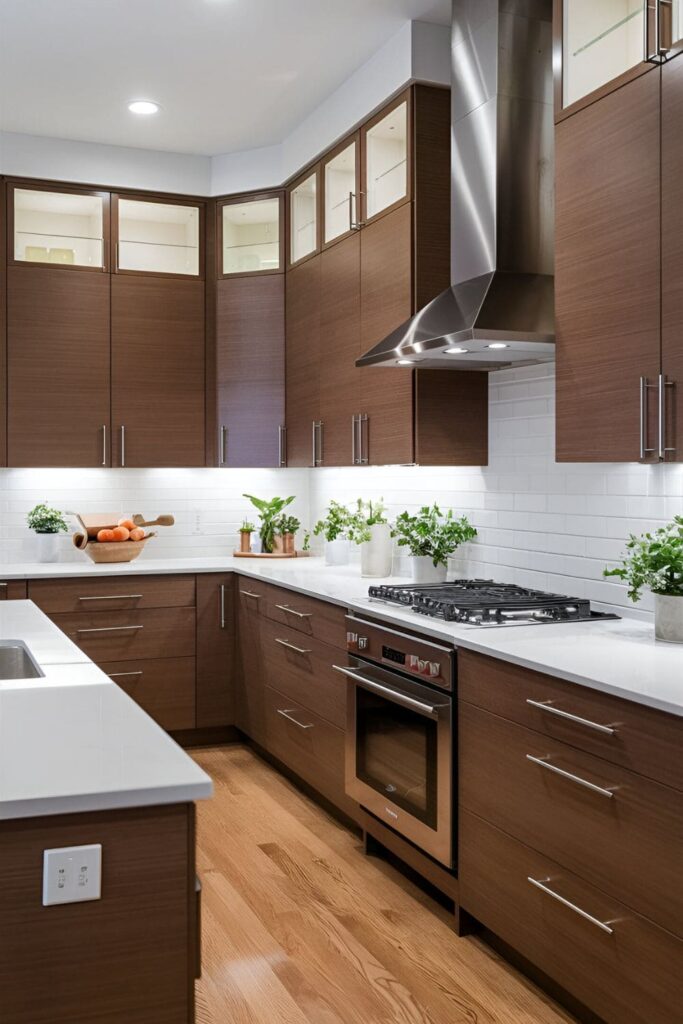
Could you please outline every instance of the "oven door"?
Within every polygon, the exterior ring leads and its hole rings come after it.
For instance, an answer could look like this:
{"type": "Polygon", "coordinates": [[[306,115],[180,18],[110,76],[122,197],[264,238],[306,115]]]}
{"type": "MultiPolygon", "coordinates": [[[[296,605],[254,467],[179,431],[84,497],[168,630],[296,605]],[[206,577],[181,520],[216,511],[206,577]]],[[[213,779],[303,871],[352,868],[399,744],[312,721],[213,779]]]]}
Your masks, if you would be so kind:
{"type": "Polygon", "coordinates": [[[352,656],[347,666],[334,666],[347,677],[347,721],[345,766],[346,794],[427,853],[450,868],[453,864],[453,776],[452,698],[444,693],[352,656]]]}

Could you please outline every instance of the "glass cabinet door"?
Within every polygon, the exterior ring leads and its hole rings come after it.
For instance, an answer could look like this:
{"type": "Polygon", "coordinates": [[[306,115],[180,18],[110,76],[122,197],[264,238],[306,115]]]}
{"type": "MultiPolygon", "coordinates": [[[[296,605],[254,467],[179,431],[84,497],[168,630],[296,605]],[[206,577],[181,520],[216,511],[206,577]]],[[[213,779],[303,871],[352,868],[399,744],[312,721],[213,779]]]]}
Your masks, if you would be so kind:
{"type": "Polygon", "coordinates": [[[66,266],[76,268],[102,269],[106,267],[106,251],[105,240],[108,234],[108,196],[94,193],[64,192],[15,187],[12,191],[13,243],[13,261],[66,266]]]}
{"type": "Polygon", "coordinates": [[[290,204],[290,263],[293,265],[319,249],[318,221],[318,172],[317,168],[291,189],[289,198],[290,204]]]}
{"type": "Polygon", "coordinates": [[[249,198],[223,204],[220,209],[221,253],[220,273],[224,276],[239,274],[273,273],[282,270],[281,233],[281,200],[278,195],[249,198]]]}
{"type": "Polygon", "coordinates": [[[364,169],[365,219],[367,220],[409,198],[409,121],[408,100],[404,99],[369,125],[364,132],[364,169]]]}
{"type": "Polygon", "coordinates": [[[171,275],[200,276],[200,207],[188,204],[175,204],[117,197],[116,209],[117,213],[116,234],[117,250],[116,271],[171,275]]]}
{"type": "Polygon", "coordinates": [[[645,5],[644,0],[563,0],[563,17],[562,106],[566,107],[645,61],[645,5]]]}
{"type": "Polygon", "coordinates": [[[358,140],[354,139],[334,153],[323,163],[323,189],[324,197],[323,210],[324,214],[323,219],[324,226],[323,237],[324,244],[328,244],[358,228],[360,219],[360,211],[358,207],[358,157],[359,149],[358,140]]]}

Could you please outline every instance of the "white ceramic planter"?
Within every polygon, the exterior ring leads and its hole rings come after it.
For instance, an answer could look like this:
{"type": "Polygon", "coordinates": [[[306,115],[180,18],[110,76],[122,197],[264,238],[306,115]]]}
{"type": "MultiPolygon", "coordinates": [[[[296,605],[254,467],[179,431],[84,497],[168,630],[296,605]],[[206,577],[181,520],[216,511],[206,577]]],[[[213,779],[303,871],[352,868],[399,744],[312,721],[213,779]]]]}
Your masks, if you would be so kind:
{"type": "Polygon", "coordinates": [[[445,582],[447,573],[447,567],[442,565],[434,566],[432,559],[428,556],[410,556],[411,572],[413,582],[418,583],[436,583],[445,582]]]}
{"type": "Polygon", "coordinates": [[[325,564],[329,566],[335,566],[348,565],[350,558],[350,543],[348,539],[342,538],[337,538],[336,540],[326,542],[325,547],[325,564]]]}
{"type": "Polygon", "coordinates": [[[36,541],[38,561],[42,563],[58,562],[59,552],[59,534],[55,533],[35,533],[36,541]]]}
{"type": "Polygon", "coordinates": [[[387,524],[376,524],[370,527],[371,540],[360,545],[361,559],[361,577],[386,577],[391,575],[392,563],[392,546],[391,527],[387,524]]]}
{"type": "Polygon", "coordinates": [[[655,635],[658,640],[674,643],[683,643],[683,597],[654,594],[655,606],[655,635]]]}

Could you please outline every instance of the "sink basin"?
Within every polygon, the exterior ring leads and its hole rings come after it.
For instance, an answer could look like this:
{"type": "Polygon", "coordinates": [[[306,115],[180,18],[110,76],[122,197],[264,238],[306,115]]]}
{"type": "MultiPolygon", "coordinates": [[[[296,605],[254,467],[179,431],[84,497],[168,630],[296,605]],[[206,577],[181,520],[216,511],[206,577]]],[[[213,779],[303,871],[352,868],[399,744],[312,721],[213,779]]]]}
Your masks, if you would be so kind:
{"type": "Polygon", "coordinates": [[[41,678],[44,674],[38,666],[25,643],[19,640],[5,640],[0,642],[0,681],[41,678]]]}

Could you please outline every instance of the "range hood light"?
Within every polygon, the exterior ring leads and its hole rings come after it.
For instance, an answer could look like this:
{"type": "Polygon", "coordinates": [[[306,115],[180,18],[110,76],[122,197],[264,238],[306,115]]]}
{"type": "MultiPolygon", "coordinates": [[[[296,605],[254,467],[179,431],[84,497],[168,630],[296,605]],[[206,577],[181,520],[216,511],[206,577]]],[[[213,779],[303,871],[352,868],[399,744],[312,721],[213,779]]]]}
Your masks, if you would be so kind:
{"type": "Polygon", "coordinates": [[[397,365],[403,366],[412,365],[414,361],[410,359],[400,359],[398,360],[397,361],[397,365]]]}
{"type": "Polygon", "coordinates": [[[447,354],[466,354],[469,350],[464,347],[452,346],[445,349],[444,352],[447,354]]]}
{"type": "Polygon", "coordinates": [[[492,349],[505,349],[508,347],[507,343],[499,342],[495,342],[487,345],[487,348],[492,349]]]}

